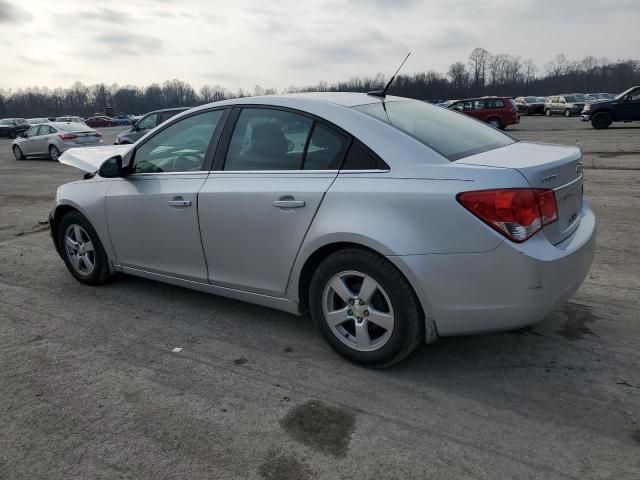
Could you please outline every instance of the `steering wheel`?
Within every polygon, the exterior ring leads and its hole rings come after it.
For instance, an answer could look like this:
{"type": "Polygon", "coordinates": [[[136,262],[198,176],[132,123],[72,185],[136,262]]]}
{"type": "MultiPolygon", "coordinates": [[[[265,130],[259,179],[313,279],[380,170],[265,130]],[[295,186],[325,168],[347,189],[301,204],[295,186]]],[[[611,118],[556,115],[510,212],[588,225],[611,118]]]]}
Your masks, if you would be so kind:
{"type": "Polygon", "coordinates": [[[197,137],[192,137],[185,142],[185,146],[188,148],[196,150],[205,151],[208,145],[208,143],[201,138],[197,137]]]}
{"type": "Polygon", "coordinates": [[[192,153],[183,153],[174,158],[171,171],[175,172],[186,171],[196,171],[201,167],[203,158],[200,154],[192,153]],[[187,162],[191,164],[191,168],[184,168],[180,165],[187,163],[187,162]]]}

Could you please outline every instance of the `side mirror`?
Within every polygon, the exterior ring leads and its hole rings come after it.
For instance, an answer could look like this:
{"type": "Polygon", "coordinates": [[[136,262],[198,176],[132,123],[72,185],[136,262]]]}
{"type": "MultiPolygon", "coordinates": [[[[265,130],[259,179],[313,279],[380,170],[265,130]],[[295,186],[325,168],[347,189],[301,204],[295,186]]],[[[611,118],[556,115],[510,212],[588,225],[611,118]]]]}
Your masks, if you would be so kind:
{"type": "Polygon", "coordinates": [[[122,177],[126,175],[125,169],[123,167],[123,161],[121,155],[116,155],[106,160],[101,166],[98,172],[101,177],[106,178],[115,178],[122,177]]]}

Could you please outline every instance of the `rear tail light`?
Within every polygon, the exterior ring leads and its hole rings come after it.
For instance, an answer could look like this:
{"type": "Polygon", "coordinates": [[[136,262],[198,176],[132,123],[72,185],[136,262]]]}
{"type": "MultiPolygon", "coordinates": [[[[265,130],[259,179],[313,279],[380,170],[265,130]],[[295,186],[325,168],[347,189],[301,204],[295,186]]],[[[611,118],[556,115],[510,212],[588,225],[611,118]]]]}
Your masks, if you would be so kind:
{"type": "Polygon", "coordinates": [[[545,189],[513,188],[466,192],[457,195],[457,201],[473,214],[494,229],[512,241],[519,243],[524,242],[545,226],[556,221],[558,217],[556,200],[553,190],[545,189]]]}
{"type": "Polygon", "coordinates": [[[99,138],[103,136],[102,135],[100,132],[96,132],[94,135],[94,136],[99,138]]]}
{"type": "Polygon", "coordinates": [[[60,134],[58,135],[60,139],[65,140],[71,140],[77,138],[77,135],[76,135],[72,133],[63,133],[65,134],[60,134]]]}

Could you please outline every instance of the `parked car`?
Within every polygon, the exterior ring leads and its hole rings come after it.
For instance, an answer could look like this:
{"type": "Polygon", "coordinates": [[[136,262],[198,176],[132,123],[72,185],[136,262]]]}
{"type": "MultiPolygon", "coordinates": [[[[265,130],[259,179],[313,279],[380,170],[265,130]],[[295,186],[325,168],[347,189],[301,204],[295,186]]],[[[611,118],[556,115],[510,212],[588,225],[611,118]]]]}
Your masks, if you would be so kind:
{"type": "Polygon", "coordinates": [[[16,160],[23,160],[28,157],[35,156],[41,157],[47,156],[56,162],[62,153],[71,148],[97,146],[103,145],[102,134],[84,124],[68,122],[53,122],[34,125],[14,140],[12,144],[12,149],[16,160]]]}
{"type": "Polygon", "coordinates": [[[85,120],[82,118],[78,116],[60,116],[55,119],[55,122],[66,122],[79,123],[84,124],[85,120]]]}
{"type": "Polygon", "coordinates": [[[27,123],[31,124],[29,125],[34,125],[44,123],[50,123],[50,121],[48,118],[44,117],[40,117],[36,118],[31,118],[27,119],[27,123]]]}
{"type": "Polygon", "coordinates": [[[623,122],[640,121],[640,86],[635,86],[620,94],[612,100],[604,100],[585,105],[581,113],[581,119],[584,121],[590,121],[592,126],[597,129],[603,129],[607,128],[614,122],[623,122]]]}
{"type": "Polygon", "coordinates": [[[118,125],[129,125],[133,124],[131,116],[125,115],[119,115],[115,117],[114,118],[118,125]]]}
{"type": "Polygon", "coordinates": [[[93,127],[106,127],[117,126],[118,122],[112,118],[105,116],[93,116],[95,117],[90,117],[85,120],[86,125],[93,127]]]}
{"type": "Polygon", "coordinates": [[[448,108],[465,114],[487,123],[495,128],[504,129],[510,125],[516,124],[520,122],[518,111],[514,100],[508,97],[483,97],[481,98],[475,98],[460,100],[450,105],[448,108]]]}
{"type": "Polygon", "coordinates": [[[579,288],[591,265],[595,247],[595,216],[582,195],[581,153],[577,147],[541,145],[517,140],[469,117],[416,100],[354,93],[318,93],[233,99],[192,109],[169,120],[135,144],[65,151],[59,161],[86,170],[85,179],[60,186],[50,220],[54,245],[72,275],[82,283],[94,285],[106,282],[114,272],[124,272],[297,313],[308,311],[325,339],[338,353],[363,364],[385,366],[402,360],[421,342],[431,342],[440,336],[516,328],[536,322],[564,303],[579,288]]]}
{"type": "Polygon", "coordinates": [[[540,97],[530,96],[525,97],[517,97],[515,101],[519,114],[523,114],[527,116],[537,114],[544,114],[544,100],[540,101],[540,97]]]}
{"type": "Polygon", "coordinates": [[[0,119],[0,137],[16,138],[19,134],[25,131],[30,128],[30,124],[28,123],[26,119],[20,118],[7,118],[5,119],[0,119]]]}
{"type": "Polygon", "coordinates": [[[554,114],[561,114],[567,117],[580,114],[585,105],[585,101],[571,94],[566,94],[564,95],[559,95],[547,97],[544,107],[546,116],[550,116],[554,114]]]}
{"type": "Polygon", "coordinates": [[[117,135],[114,144],[130,144],[134,143],[140,138],[160,124],[171,118],[177,114],[188,110],[188,107],[182,107],[180,108],[173,108],[153,111],[145,115],[133,124],[131,128],[117,135]]]}

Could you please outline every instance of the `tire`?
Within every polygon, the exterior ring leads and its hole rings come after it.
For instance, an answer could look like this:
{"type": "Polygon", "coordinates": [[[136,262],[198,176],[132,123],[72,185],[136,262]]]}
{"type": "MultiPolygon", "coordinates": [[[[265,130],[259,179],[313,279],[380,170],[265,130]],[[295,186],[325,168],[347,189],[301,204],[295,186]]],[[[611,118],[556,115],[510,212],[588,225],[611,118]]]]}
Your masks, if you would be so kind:
{"type": "Polygon", "coordinates": [[[385,258],[373,252],[353,248],[338,251],[326,258],[317,268],[312,277],[309,290],[309,306],[313,321],[327,343],[338,353],[354,362],[371,367],[382,368],[390,366],[406,358],[424,339],[424,317],[418,300],[411,286],[401,273],[385,258]],[[359,298],[366,281],[369,288],[365,287],[371,294],[364,299],[359,298]],[[332,318],[332,312],[335,319],[330,326],[328,319],[332,318]]]}
{"type": "Polygon", "coordinates": [[[14,154],[15,159],[19,161],[23,160],[26,158],[23,153],[19,146],[15,145],[14,145],[12,149],[14,154]]]}
{"type": "Polygon", "coordinates": [[[503,129],[503,127],[502,123],[499,118],[495,117],[494,117],[487,119],[487,123],[493,127],[497,129],[503,129]]]}
{"type": "Polygon", "coordinates": [[[571,111],[570,109],[566,109],[564,112],[564,116],[566,117],[570,117],[571,115],[571,111]]]}
{"type": "Polygon", "coordinates": [[[546,110],[545,108],[545,114],[547,117],[551,117],[552,116],[552,112],[551,109],[547,108],[546,110]]]}
{"type": "Polygon", "coordinates": [[[55,161],[59,161],[60,152],[58,148],[53,145],[52,144],[49,148],[49,155],[51,160],[55,161]]]}
{"type": "Polygon", "coordinates": [[[530,110],[528,108],[524,110],[526,111],[524,112],[525,116],[530,116],[531,114],[530,110]]]}
{"type": "Polygon", "coordinates": [[[591,124],[593,128],[598,129],[605,129],[609,127],[613,123],[613,119],[610,113],[606,112],[597,112],[591,119],[591,124]]]}
{"type": "Polygon", "coordinates": [[[10,132],[9,130],[9,137],[10,139],[14,139],[16,138],[16,134],[15,130],[11,130],[10,132]]]}
{"type": "Polygon", "coordinates": [[[70,273],[80,282],[89,285],[101,285],[107,282],[111,277],[107,255],[95,230],[83,215],[76,211],[71,211],[64,215],[58,225],[56,236],[59,251],[70,273]]]}

